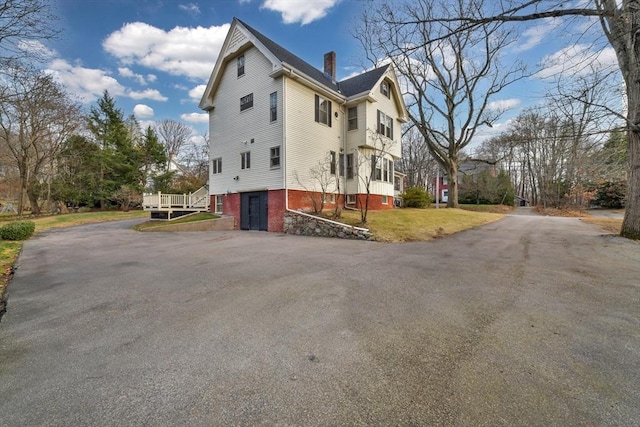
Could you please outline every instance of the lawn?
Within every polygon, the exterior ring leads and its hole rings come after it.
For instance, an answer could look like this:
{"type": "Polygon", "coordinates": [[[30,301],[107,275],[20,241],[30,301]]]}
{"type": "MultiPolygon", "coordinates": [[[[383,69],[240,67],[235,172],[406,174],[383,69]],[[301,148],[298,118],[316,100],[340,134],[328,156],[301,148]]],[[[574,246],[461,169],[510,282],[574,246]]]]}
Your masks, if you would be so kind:
{"type": "Polygon", "coordinates": [[[622,219],[606,218],[589,217],[580,218],[582,221],[599,226],[604,231],[611,234],[620,234],[623,220],[622,219]]]}
{"type": "Polygon", "coordinates": [[[170,226],[176,224],[193,222],[198,221],[208,220],[220,218],[220,216],[212,213],[204,212],[190,215],[170,221],[164,221],[152,220],[141,223],[134,226],[134,230],[141,231],[153,228],[161,228],[164,226],[170,226]]]}
{"type": "MultiPolygon", "coordinates": [[[[432,208],[418,209],[407,208],[379,211],[369,211],[368,216],[367,226],[378,241],[391,242],[402,242],[430,240],[489,223],[504,218],[503,214],[470,211],[466,210],[445,208],[437,209],[432,208]]],[[[360,226],[360,211],[344,210],[340,221],[356,226],[360,226]]]]}

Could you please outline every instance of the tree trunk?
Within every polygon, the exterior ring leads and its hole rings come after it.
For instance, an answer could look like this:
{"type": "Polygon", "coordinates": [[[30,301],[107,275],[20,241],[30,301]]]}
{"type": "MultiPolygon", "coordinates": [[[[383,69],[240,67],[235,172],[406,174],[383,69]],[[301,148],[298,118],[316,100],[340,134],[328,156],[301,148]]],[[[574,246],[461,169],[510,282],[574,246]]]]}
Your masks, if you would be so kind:
{"type": "MultiPolygon", "coordinates": [[[[627,147],[628,151],[629,171],[625,213],[621,231],[621,235],[627,238],[640,240],[640,129],[630,129],[628,133],[628,143],[627,147]]],[[[637,127],[640,123],[640,106],[634,106],[632,111],[632,105],[640,103],[640,97],[637,97],[640,92],[640,83],[635,79],[633,83],[637,88],[633,91],[628,90],[629,98],[629,117],[637,127]],[[632,93],[637,96],[633,100],[631,97],[632,93]]]]}
{"type": "Polygon", "coordinates": [[[459,206],[458,202],[458,198],[459,188],[457,179],[458,167],[457,162],[452,161],[447,165],[448,183],[448,193],[447,208],[456,208],[459,206]]]}

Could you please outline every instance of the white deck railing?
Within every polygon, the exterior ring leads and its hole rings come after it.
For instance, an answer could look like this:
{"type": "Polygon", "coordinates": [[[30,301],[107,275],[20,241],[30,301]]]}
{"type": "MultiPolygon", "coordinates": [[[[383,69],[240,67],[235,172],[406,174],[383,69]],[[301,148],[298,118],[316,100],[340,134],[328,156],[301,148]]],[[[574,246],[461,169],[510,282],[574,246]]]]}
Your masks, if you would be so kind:
{"type": "Polygon", "coordinates": [[[206,187],[202,187],[202,188],[193,193],[185,194],[164,194],[160,192],[144,194],[143,199],[143,210],[170,210],[174,209],[197,210],[208,210],[210,198],[206,187]]]}

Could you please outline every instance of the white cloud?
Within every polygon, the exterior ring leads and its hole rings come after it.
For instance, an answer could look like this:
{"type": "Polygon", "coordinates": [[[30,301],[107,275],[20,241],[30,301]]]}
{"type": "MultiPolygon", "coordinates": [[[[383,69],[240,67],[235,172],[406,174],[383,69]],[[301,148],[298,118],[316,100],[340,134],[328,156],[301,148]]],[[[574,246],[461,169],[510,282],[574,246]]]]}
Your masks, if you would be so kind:
{"type": "Polygon", "coordinates": [[[551,18],[549,19],[542,20],[540,24],[527,28],[522,34],[522,41],[518,43],[514,50],[517,52],[525,51],[533,48],[537,46],[542,42],[544,38],[550,36],[554,31],[557,28],[564,22],[559,18],[551,18]]]}
{"type": "Polygon", "coordinates": [[[46,71],[51,74],[66,87],[69,92],[74,95],[83,102],[91,102],[97,97],[101,97],[104,91],[107,90],[111,96],[123,96],[138,100],[145,99],[149,99],[159,101],[166,101],[168,98],[160,94],[160,92],[154,89],[147,89],[143,91],[135,91],[122,85],[106,71],[98,69],[86,68],[79,64],[73,64],[61,59],[56,59],[50,63],[49,67],[46,71]]]}
{"type": "Polygon", "coordinates": [[[18,48],[24,51],[28,51],[36,55],[41,58],[51,59],[57,56],[57,52],[45,46],[44,44],[37,40],[22,40],[18,42],[18,48]]]}
{"type": "Polygon", "coordinates": [[[206,85],[199,85],[194,88],[190,90],[189,89],[189,94],[190,98],[194,100],[199,102],[203,95],[206,89],[206,85]]]}
{"type": "Polygon", "coordinates": [[[141,119],[151,118],[154,116],[154,112],[153,108],[143,104],[138,104],[134,106],[133,112],[137,119],[138,118],[143,118],[141,119]]]}
{"type": "Polygon", "coordinates": [[[94,98],[102,96],[104,90],[108,90],[111,96],[120,96],[125,95],[126,89],[114,78],[110,76],[104,70],[86,68],[79,65],[73,65],[61,59],[58,59],[51,62],[47,71],[56,77],[70,92],[84,102],[92,102],[94,98]]]}
{"type": "Polygon", "coordinates": [[[118,70],[119,75],[123,77],[135,79],[139,84],[143,85],[147,85],[147,82],[144,76],[140,74],[135,73],[130,69],[126,67],[119,67],[118,70]]]}
{"type": "Polygon", "coordinates": [[[209,119],[209,115],[206,113],[191,113],[187,114],[183,114],[179,117],[183,120],[190,123],[208,123],[209,119]]]}
{"type": "Polygon", "coordinates": [[[225,24],[218,26],[189,28],[185,27],[176,27],[168,31],[163,30],[142,22],[127,23],[119,30],[112,33],[102,42],[105,50],[118,58],[125,64],[137,64],[174,75],[185,76],[196,79],[208,79],[215,63],[216,57],[221,48],[231,24],[225,24]]]}
{"type": "Polygon", "coordinates": [[[486,108],[490,111],[504,111],[508,110],[517,106],[521,103],[520,99],[512,98],[508,99],[493,101],[488,103],[486,108]]]}
{"type": "Polygon", "coordinates": [[[285,24],[299,23],[305,25],[322,18],[325,17],[329,9],[336,5],[341,0],[265,0],[261,7],[273,11],[281,13],[282,19],[285,24]]]}
{"type": "Polygon", "coordinates": [[[568,72],[574,75],[581,75],[593,72],[593,68],[598,69],[605,69],[613,66],[617,66],[617,59],[613,47],[607,47],[601,50],[593,50],[592,45],[580,44],[573,44],[543,58],[542,61],[544,68],[534,75],[539,78],[546,78],[559,75],[563,73],[568,72]]]}
{"type": "Polygon", "coordinates": [[[149,99],[159,101],[167,101],[168,98],[162,95],[158,90],[154,89],[147,89],[143,91],[139,91],[127,90],[125,95],[136,100],[145,99],[149,99]]]}
{"type": "Polygon", "coordinates": [[[194,15],[198,15],[200,14],[200,10],[198,5],[193,3],[190,3],[186,4],[180,4],[179,7],[182,10],[194,15]]]}

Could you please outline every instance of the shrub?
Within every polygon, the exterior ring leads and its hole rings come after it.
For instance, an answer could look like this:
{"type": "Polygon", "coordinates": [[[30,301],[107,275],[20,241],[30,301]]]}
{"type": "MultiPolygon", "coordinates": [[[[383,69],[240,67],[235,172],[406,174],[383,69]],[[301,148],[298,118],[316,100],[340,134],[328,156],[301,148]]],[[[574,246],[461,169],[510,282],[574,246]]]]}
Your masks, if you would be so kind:
{"type": "Polygon", "coordinates": [[[32,236],[35,230],[35,223],[31,221],[25,221],[21,222],[12,222],[0,227],[0,237],[4,240],[25,240],[32,236]]]}
{"type": "Polygon", "coordinates": [[[604,182],[598,186],[595,201],[600,206],[604,208],[623,208],[625,205],[627,186],[625,181],[618,181],[614,182],[604,182]]]}
{"type": "Polygon", "coordinates": [[[407,189],[403,195],[401,195],[405,207],[424,208],[430,205],[432,201],[430,196],[424,188],[415,186],[407,189]]]}

